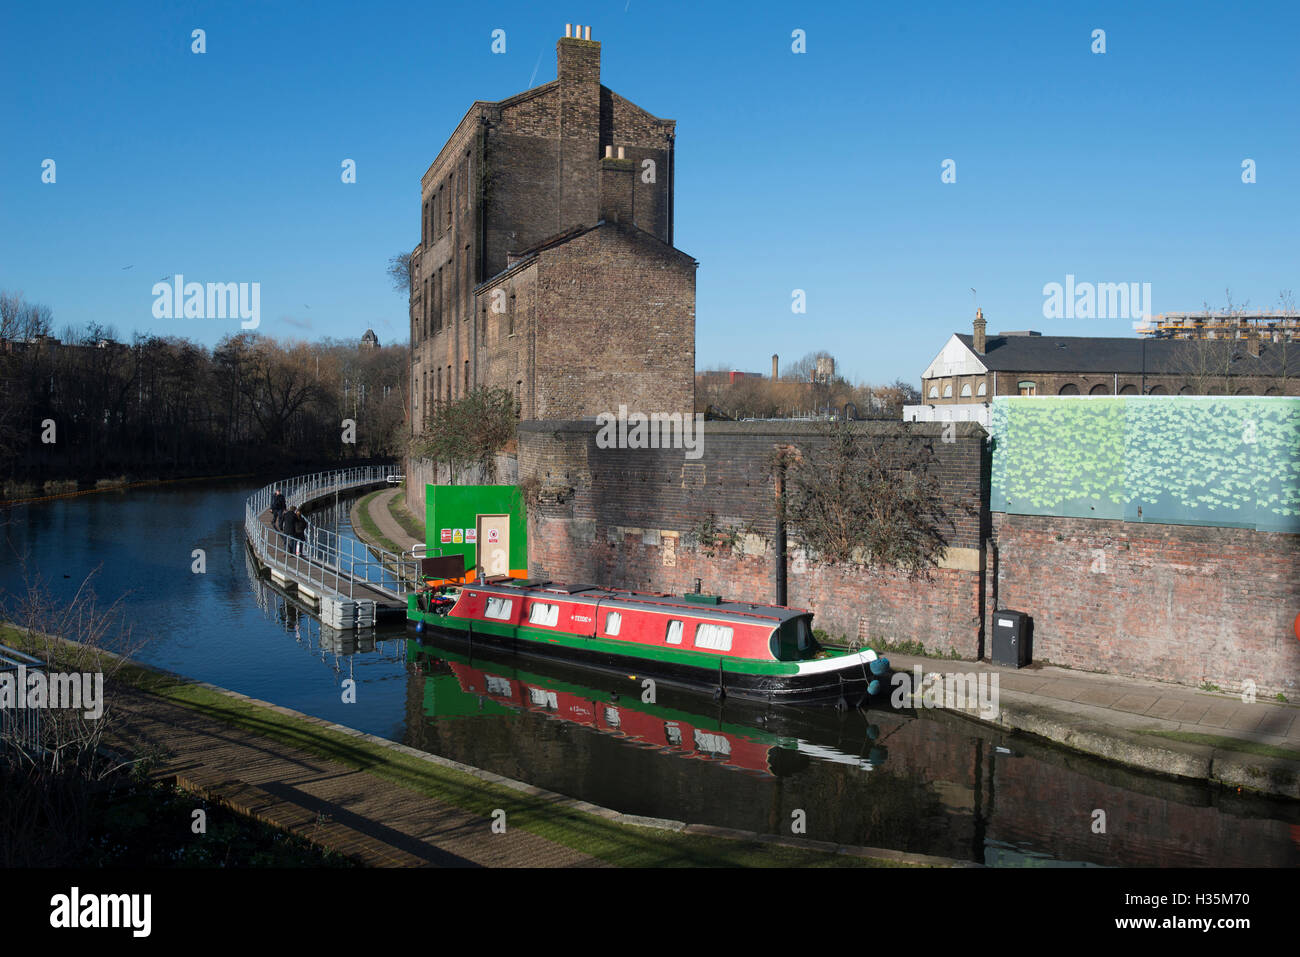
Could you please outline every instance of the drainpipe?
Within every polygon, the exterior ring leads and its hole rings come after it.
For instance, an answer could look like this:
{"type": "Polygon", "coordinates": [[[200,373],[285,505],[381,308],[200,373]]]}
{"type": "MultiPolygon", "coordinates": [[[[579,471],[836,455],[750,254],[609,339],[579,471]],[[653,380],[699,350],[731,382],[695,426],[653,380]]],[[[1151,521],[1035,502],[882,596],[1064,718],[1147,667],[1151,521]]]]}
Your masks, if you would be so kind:
{"type": "Polygon", "coordinates": [[[787,602],[787,566],[786,543],[785,504],[785,464],[780,463],[777,470],[775,486],[776,501],[775,530],[775,604],[784,606],[787,602]]]}

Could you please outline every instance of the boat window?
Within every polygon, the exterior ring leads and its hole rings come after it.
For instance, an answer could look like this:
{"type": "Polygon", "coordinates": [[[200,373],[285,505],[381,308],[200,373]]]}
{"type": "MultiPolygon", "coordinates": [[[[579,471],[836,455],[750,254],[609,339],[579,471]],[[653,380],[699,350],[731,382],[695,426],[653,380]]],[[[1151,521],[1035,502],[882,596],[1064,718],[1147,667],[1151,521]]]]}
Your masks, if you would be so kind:
{"type": "Polygon", "coordinates": [[[530,624],[553,626],[557,625],[559,605],[554,604],[535,602],[531,605],[529,620],[530,624]]]}
{"type": "Polygon", "coordinates": [[[610,636],[618,636],[621,625],[621,614],[617,612],[612,611],[607,614],[605,628],[606,634],[610,636]]]}
{"type": "Polygon", "coordinates": [[[672,644],[681,644],[684,625],[683,621],[679,620],[670,620],[667,627],[666,642],[672,644]]]}
{"type": "Polygon", "coordinates": [[[489,596],[487,602],[485,613],[485,617],[500,620],[508,620],[511,616],[513,599],[489,596]]]}
{"type": "Polygon", "coordinates": [[[534,705],[546,708],[552,710],[556,710],[558,705],[556,692],[538,688],[528,688],[530,702],[534,705]]]}
{"type": "Polygon", "coordinates": [[[672,721],[665,723],[665,736],[667,741],[672,745],[680,745],[682,741],[682,734],[680,726],[672,721]]]}
{"type": "Polygon", "coordinates": [[[706,623],[702,623],[697,626],[694,641],[695,647],[727,651],[731,649],[734,630],[729,626],[706,623]]]}
{"type": "Polygon", "coordinates": [[[486,675],[486,685],[487,693],[499,696],[512,697],[512,690],[509,680],[498,676],[490,675],[486,675]]]}
{"type": "Polygon", "coordinates": [[[708,754],[725,756],[729,756],[731,752],[731,742],[723,735],[706,732],[696,729],[694,733],[696,747],[697,751],[708,754]]]}
{"type": "Polygon", "coordinates": [[[788,619],[773,634],[771,642],[772,653],[775,658],[782,661],[803,660],[813,657],[819,647],[811,630],[811,618],[805,615],[788,619]]]}

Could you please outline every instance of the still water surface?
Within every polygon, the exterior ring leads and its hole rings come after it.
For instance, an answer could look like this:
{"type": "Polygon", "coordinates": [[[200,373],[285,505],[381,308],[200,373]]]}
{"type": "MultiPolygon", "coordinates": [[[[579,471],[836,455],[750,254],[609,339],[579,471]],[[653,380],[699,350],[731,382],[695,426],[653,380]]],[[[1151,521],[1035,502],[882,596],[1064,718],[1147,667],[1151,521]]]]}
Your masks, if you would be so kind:
{"type": "MultiPolygon", "coordinates": [[[[242,483],[209,483],[99,493],[0,511],[0,601],[11,607],[37,582],[59,601],[70,601],[88,580],[102,606],[116,602],[139,660],[623,812],[785,834],[799,816],[810,838],[933,854],[1005,866],[1295,866],[1300,863],[1300,806],[1131,772],[1021,736],[1008,735],[941,714],[877,710],[846,713],[759,710],[702,696],[661,692],[655,704],[641,702],[640,688],[569,667],[505,658],[485,659],[410,640],[399,626],[360,636],[326,629],[256,574],[242,537],[243,500],[253,489],[242,483]],[[357,703],[342,702],[342,680],[356,678],[357,703]],[[194,573],[194,549],[203,549],[207,570],[194,573]],[[1106,833],[1094,833],[1095,810],[1105,811],[1106,833]]],[[[351,535],[345,504],[313,517],[351,535]]]]}

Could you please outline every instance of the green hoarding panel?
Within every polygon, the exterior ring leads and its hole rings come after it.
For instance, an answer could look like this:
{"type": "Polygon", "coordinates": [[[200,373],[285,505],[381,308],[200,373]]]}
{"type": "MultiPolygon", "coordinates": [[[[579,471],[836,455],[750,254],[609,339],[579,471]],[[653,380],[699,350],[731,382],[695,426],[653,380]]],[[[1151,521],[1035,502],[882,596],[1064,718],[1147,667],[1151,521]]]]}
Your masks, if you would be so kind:
{"type": "Polygon", "coordinates": [[[525,572],[527,567],[527,536],[525,507],[518,487],[510,485],[436,485],[426,485],[426,547],[429,555],[464,555],[466,569],[473,570],[478,559],[478,543],[467,540],[469,531],[476,529],[479,515],[509,515],[509,565],[511,571],[525,572]]]}
{"type": "Polygon", "coordinates": [[[991,509],[1014,513],[1121,519],[1137,522],[1245,527],[1267,531],[1300,532],[1300,399],[1289,397],[1131,397],[996,398],[991,413],[991,509]]]}

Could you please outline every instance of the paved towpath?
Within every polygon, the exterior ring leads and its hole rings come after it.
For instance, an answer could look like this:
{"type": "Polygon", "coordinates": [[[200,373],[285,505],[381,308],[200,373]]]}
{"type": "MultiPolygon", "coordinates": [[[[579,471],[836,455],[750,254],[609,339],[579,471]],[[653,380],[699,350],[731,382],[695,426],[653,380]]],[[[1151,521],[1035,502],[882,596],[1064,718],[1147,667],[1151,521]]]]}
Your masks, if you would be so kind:
{"type": "MultiPolygon", "coordinates": [[[[415,544],[421,544],[420,540],[413,537],[393,518],[389,506],[395,497],[403,491],[399,486],[382,491],[371,497],[361,499],[353,507],[354,512],[364,505],[370,518],[383,536],[392,542],[400,546],[402,551],[409,551],[415,544]]],[[[359,537],[363,537],[363,530],[354,513],[352,522],[354,530],[359,537]]]]}
{"type": "Polygon", "coordinates": [[[1174,684],[1038,665],[1019,670],[982,663],[888,654],[896,671],[909,671],[919,665],[923,672],[972,672],[999,675],[999,712],[989,723],[1034,733],[1074,748],[1145,769],[1300,798],[1300,707],[1259,694],[1253,702],[1243,701],[1241,696],[1210,692],[1174,684]],[[1215,741],[1175,740],[1168,735],[1204,736],[1215,741]],[[1266,753],[1265,748],[1280,749],[1291,754],[1266,753]]]}
{"type": "Polygon", "coordinates": [[[115,744],[133,754],[161,753],[154,775],[161,778],[176,777],[179,784],[333,850],[355,857],[367,866],[487,866],[568,867],[609,866],[600,860],[517,827],[493,834],[491,819],[437,800],[367,772],[300,750],[128,686],[115,689],[114,704],[122,721],[115,744]]]}

